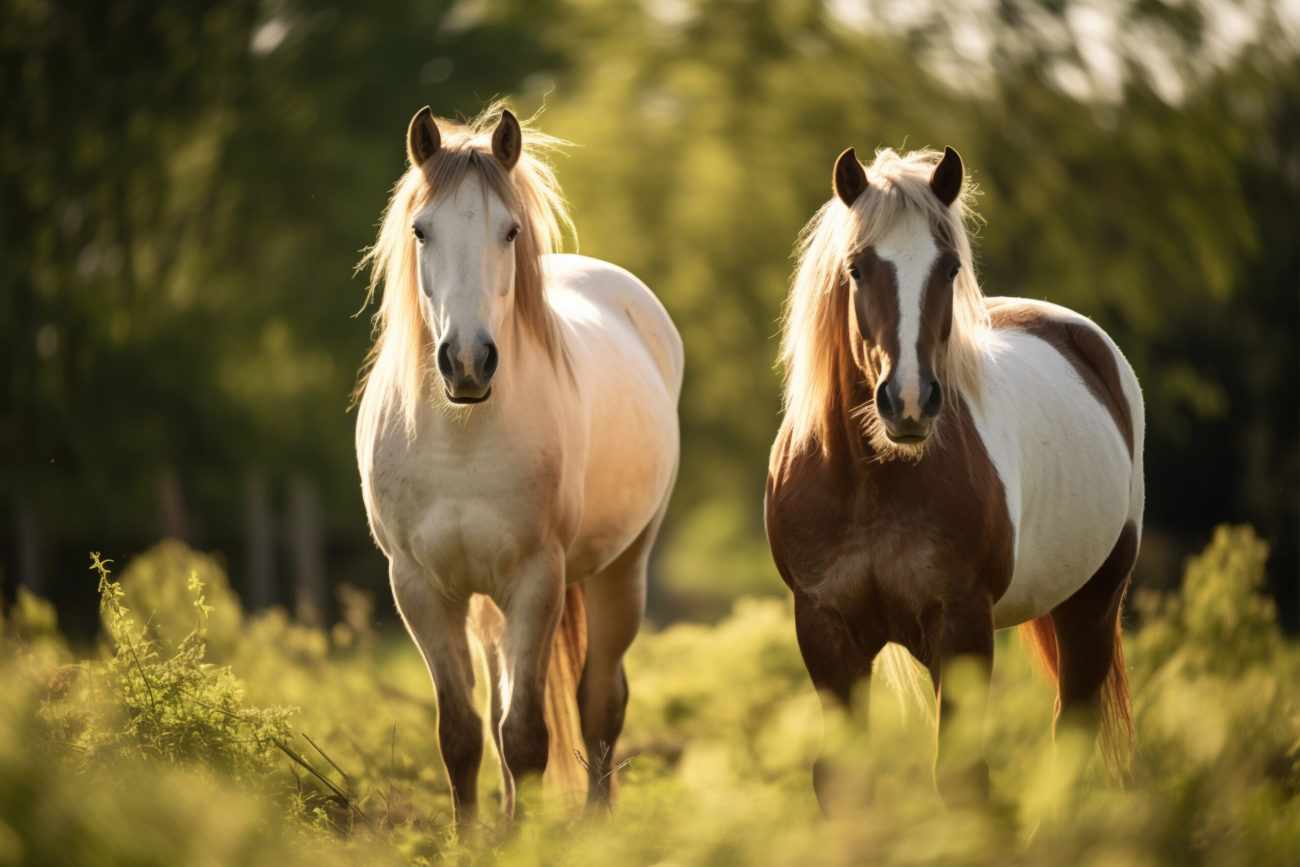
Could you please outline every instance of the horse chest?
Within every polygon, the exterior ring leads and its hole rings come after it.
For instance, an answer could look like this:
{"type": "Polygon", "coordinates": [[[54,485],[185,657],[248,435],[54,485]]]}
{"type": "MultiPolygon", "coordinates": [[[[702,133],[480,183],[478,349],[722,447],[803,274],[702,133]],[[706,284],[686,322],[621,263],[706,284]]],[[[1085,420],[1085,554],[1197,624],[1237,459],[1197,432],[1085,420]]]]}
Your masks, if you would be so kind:
{"type": "Polygon", "coordinates": [[[850,622],[903,642],[937,609],[979,607],[998,598],[1009,584],[1013,566],[1013,533],[1002,498],[982,495],[985,489],[978,474],[948,465],[937,457],[929,471],[910,466],[877,470],[874,476],[838,477],[836,466],[799,465],[769,511],[769,531],[775,531],[774,548],[787,579],[820,604],[839,612],[850,622]]]}
{"type": "Polygon", "coordinates": [[[478,448],[467,450],[435,437],[408,443],[404,436],[389,436],[376,443],[368,486],[372,526],[385,553],[400,551],[425,567],[445,588],[471,592],[490,592],[509,578],[527,555],[539,549],[548,537],[560,538],[575,521],[578,504],[562,490],[560,462],[552,450],[484,439],[478,448]]]}
{"type": "Polygon", "coordinates": [[[954,570],[948,556],[952,541],[924,515],[880,515],[876,508],[857,510],[804,535],[801,560],[813,568],[806,571],[804,589],[820,602],[857,620],[890,621],[898,619],[910,622],[933,602],[951,595],[974,578],[965,568],[954,570]]]}

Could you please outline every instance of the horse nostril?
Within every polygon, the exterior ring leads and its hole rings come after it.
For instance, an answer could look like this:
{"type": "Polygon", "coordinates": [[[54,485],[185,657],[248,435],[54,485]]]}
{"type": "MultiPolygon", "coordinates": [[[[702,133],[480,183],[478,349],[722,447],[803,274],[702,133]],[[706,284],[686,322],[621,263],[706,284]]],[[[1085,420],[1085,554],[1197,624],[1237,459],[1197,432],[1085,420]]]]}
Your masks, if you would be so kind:
{"type": "Polygon", "coordinates": [[[447,379],[451,379],[453,375],[453,371],[449,341],[444,341],[439,347],[437,353],[437,362],[438,368],[443,377],[447,379]]]}
{"type": "Polygon", "coordinates": [[[922,407],[923,412],[926,416],[933,417],[937,415],[941,409],[943,400],[941,387],[937,380],[930,381],[930,392],[922,407]]]}
{"type": "Polygon", "coordinates": [[[875,398],[878,413],[885,418],[893,418],[896,414],[891,400],[889,394],[889,390],[887,381],[882,381],[877,388],[875,398]]]}
{"type": "Polygon", "coordinates": [[[485,379],[489,379],[493,376],[498,364],[499,357],[497,348],[493,342],[486,343],[486,357],[483,368],[484,375],[485,379]]]}

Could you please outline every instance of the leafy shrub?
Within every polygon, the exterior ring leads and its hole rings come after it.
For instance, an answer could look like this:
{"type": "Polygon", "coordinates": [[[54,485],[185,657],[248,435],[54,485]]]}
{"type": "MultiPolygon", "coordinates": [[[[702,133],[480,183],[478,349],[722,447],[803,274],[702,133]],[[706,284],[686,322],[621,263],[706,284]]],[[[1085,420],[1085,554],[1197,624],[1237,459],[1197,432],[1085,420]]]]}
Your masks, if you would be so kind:
{"type": "Polygon", "coordinates": [[[1199,671],[1245,671],[1272,661],[1284,650],[1274,602],[1262,593],[1266,580],[1267,543],[1257,537],[1251,527],[1218,526],[1208,547],[1188,562],[1181,591],[1175,595],[1139,594],[1137,606],[1145,624],[1141,645],[1140,664],[1150,669],[1175,661],[1199,671]]]}
{"type": "MultiPolygon", "coordinates": [[[[239,641],[244,619],[239,598],[231,589],[227,576],[214,557],[194,551],[178,540],[170,539],[161,542],[130,562],[120,578],[121,605],[132,611],[147,613],[141,628],[145,634],[167,648],[175,648],[201,628],[208,656],[223,662],[228,661],[239,641]],[[206,606],[201,612],[196,612],[193,586],[196,581],[201,586],[206,606]]],[[[105,611],[100,607],[106,633],[114,634],[108,618],[113,610],[105,611]]]]}
{"type": "Polygon", "coordinates": [[[207,622],[212,612],[196,570],[187,579],[190,631],[180,637],[176,607],[164,609],[167,618],[138,625],[122,585],[112,579],[108,563],[95,554],[91,559],[99,577],[100,609],[110,647],[107,658],[64,671],[64,680],[77,682],[52,691],[42,710],[51,737],[78,750],[84,767],[92,767],[98,763],[154,757],[173,763],[195,763],[230,776],[235,781],[265,778],[278,763],[279,747],[290,739],[289,708],[255,708],[244,703],[244,686],[229,668],[206,662],[207,622]]]}
{"type": "Polygon", "coordinates": [[[1285,862],[1300,845],[1300,649],[1281,634],[1260,588],[1265,549],[1247,528],[1223,528],[1189,568],[1178,595],[1140,598],[1127,640],[1139,740],[1132,779],[1117,787],[1095,772],[1092,744],[1050,735],[1053,696],[1009,632],[999,634],[992,692],[982,736],[993,774],[990,804],[943,806],[932,783],[933,723],[878,685],[871,689],[868,722],[824,715],[800,663],[787,601],[742,598],[716,626],[681,624],[641,635],[627,658],[631,697],[620,759],[628,759],[614,815],[580,821],[525,790],[529,818],[509,831],[490,817],[500,778],[489,757],[481,774],[487,824],[474,843],[456,843],[444,775],[437,754],[433,694],[419,653],[405,635],[369,636],[363,614],[330,631],[296,625],[280,610],[245,618],[238,611],[215,564],[170,543],[128,568],[120,586],[98,561],[106,639],[95,658],[74,662],[47,606],[27,596],[9,615],[0,665],[7,696],[0,706],[0,863],[145,864],[451,863],[542,864],[790,864],[815,856],[821,864],[1168,864],[1285,862]],[[821,819],[810,785],[810,763],[824,746],[841,762],[846,819],[821,819]],[[166,613],[144,613],[135,600],[158,599],[166,613]],[[216,645],[225,646],[222,666],[208,660],[216,645]]]}

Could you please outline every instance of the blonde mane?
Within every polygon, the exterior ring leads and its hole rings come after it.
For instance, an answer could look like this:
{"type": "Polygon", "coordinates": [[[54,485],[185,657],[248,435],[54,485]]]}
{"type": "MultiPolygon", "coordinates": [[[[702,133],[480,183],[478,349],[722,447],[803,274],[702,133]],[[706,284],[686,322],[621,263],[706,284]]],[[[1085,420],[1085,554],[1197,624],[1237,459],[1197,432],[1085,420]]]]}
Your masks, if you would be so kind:
{"type": "Polygon", "coordinates": [[[505,103],[496,100],[475,118],[463,124],[440,117],[437,121],[442,146],[421,166],[410,165],[394,186],[376,242],[357,266],[371,268],[366,304],[383,283],[382,301],[374,317],[376,340],[366,359],[357,392],[361,397],[361,423],[373,429],[394,409],[402,414],[408,433],[413,432],[418,408],[426,393],[425,379],[435,362],[432,335],[419,300],[417,248],[410,221],[432,200],[454,193],[468,173],[475,172],[520,222],[520,233],[514,245],[516,261],[513,319],[538,341],[553,364],[568,368],[567,354],[546,294],[542,255],[560,251],[564,229],[576,234],[549,160],[555,149],[566,143],[529,127],[535,118],[523,121],[523,151],[516,164],[509,171],[492,155],[492,133],[505,103]]]}
{"type": "MultiPolygon", "coordinates": [[[[909,211],[924,215],[942,243],[951,244],[963,264],[954,285],[953,323],[946,353],[941,354],[936,375],[946,390],[954,390],[978,408],[982,392],[980,352],[990,327],[983,296],[975,276],[966,222],[976,218],[972,206],[973,188],[966,182],[952,208],[944,207],[929,187],[930,176],[943,154],[928,149],[902,154],[883,148],[866,168],[869,185],[850,210],[836,197],[825,204],[802,230],[796,249],[797,264],[782,323],[781,360],[785,372],[784,397],[785,426],[793,454],[814,446],[825,452],[836,428],[869,433],[876,416],[872,405],[854,406],[854,397],[865,378],[854,357],[854,342],[860,340],[850,309],[848,258],[884,235],[909,211]]],[[[857,449],[862,437],[849,436],[851,447],[857,449]]]]}

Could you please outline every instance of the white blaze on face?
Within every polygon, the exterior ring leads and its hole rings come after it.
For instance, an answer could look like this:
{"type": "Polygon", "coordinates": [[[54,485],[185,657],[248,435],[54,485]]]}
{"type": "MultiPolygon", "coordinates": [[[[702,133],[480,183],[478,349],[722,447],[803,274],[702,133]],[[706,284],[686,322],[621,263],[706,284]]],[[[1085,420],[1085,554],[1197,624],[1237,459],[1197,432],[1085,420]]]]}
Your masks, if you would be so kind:
{"type": "Polygon", "coordinates": [[[920,419],[921,415],[920,396],[920,366],[918,353],[925,289],[939,250],[932,236],[928,222],[922,215],[910,212],[874,244],[877,256],[894,265],[898,295],[899,326],[898,341],[899,353],[892,376],[900,378],[899,385],[903,416],[920,419]]]}
{"type": "Polygon", "coordinates": [[[420,282],[431,325],[440,340],[455,335],[461,337],[461,363],[473,364],[473,342],[479,334],[496,335],[506,311],[503,299],[513,279],[513,248],[503,240],[515,221],[498,196],[486,187],[482,178],[471,169],[455,193],[440,198],[426,207],[413,222],[423,230],[426,240],[419,253],[420,282]]]}

